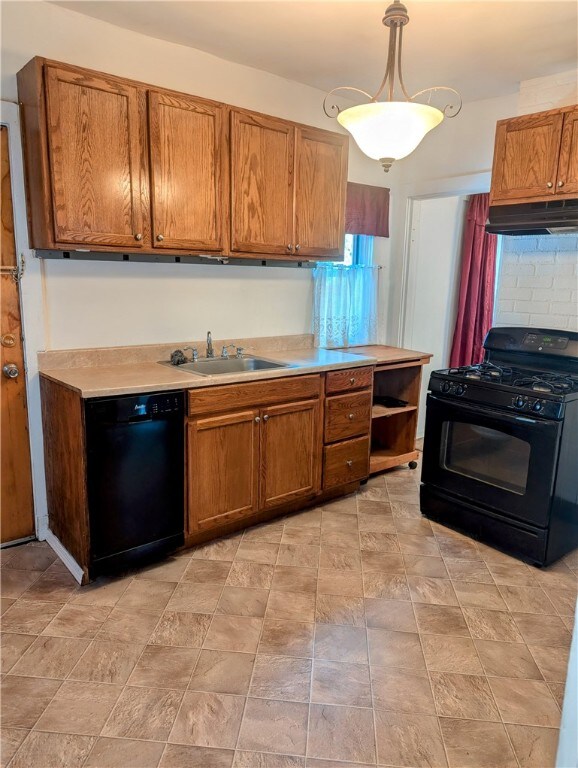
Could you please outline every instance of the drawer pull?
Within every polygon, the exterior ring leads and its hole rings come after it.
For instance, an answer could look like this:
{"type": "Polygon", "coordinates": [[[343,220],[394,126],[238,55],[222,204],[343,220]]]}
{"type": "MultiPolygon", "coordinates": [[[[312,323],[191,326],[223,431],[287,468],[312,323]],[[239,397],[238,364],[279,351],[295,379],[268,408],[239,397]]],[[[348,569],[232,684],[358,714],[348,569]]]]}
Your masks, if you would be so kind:
{"type": "Polygon", "coordinates": [[[352,460],[348,460],[347,459],[346,464],[348,467],[352,467],[353,466],[353,462],[352,460]]]}
{"type": "Polygon", "coordinates": [[[353,420],[354,418],[354,413],[349,413],[348,416],[349,420],[353,420]]]}
{"type": "Polygon", "coordinates": [[[355,378],[353,377],[350,378],[350,383],[351,385],[355,384],[355,378]]]}
{"type": "Polygon", "coordinates": [[[259,416],[256,416],[254,419],[255,423],[260,423],[261,419],[259,416]]]}
{"type": "Polygon", "coordinates": [[[269,417],[269,415],[265,414],[263,417],[263,421],[266,422],[268,421],[269,417]]]}

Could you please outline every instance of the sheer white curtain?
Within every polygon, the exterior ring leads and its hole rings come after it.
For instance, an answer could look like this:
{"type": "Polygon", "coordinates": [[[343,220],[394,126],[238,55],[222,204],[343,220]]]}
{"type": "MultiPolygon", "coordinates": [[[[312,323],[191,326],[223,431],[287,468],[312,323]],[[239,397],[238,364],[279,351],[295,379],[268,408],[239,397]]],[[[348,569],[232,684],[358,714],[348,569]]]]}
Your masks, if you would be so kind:
{"type": "Polygon", "coordinates": [[[378,268],[372,265],[373,255],[373,237],[354,236],[349,242],[352,264],[319,264],[314,271],[314,325],[315,347],[338,347],[377,343],[378,283],[378,268]]]}

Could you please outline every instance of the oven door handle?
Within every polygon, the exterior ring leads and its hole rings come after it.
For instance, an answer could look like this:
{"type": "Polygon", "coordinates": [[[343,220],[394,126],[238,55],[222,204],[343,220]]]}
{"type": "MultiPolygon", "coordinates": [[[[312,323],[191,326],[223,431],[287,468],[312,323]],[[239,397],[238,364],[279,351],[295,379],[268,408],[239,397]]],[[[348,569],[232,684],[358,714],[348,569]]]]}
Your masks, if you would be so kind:
{"type": "Polygon", "coordinates": [[[451,407],[462,409],[464,411],[477,414],[484,416],[491,416],[509,422],[522,422],[526,424],[539,425],[558,423],[552,420],[544,419],[539,420],[515,413],[511,413],[487,407],[481,408],[462,401],[451,401],[443,399],[429,393],[428,398],[440,405],[448,405],[451,407]]]}

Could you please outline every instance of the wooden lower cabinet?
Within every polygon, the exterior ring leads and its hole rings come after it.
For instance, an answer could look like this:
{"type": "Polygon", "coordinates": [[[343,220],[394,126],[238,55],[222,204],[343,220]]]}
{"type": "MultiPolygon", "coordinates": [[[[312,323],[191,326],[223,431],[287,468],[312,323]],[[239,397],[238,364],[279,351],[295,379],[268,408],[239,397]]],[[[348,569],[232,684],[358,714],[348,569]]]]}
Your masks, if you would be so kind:
{"type": "Polygon", "coordinates": [[[188,526],[191,533],[214,527],[254,513],[258,510],[259,428],[259,413],[257,409],[219,416],[191,420],[188,425],[187,435],[188,445],[188,526]]]}

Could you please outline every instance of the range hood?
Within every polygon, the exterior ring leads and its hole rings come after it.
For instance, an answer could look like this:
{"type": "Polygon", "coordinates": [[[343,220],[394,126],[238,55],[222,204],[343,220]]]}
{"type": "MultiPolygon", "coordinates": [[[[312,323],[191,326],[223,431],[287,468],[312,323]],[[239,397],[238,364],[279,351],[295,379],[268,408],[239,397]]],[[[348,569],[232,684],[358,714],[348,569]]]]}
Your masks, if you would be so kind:
{"type": "Polygon", "coordinates": [[[490,206],[488,223],[485,230],[490,233],[513,236],[559,234],[578,232],[578,199],[568,199],[538,202],[490,206]]]}

